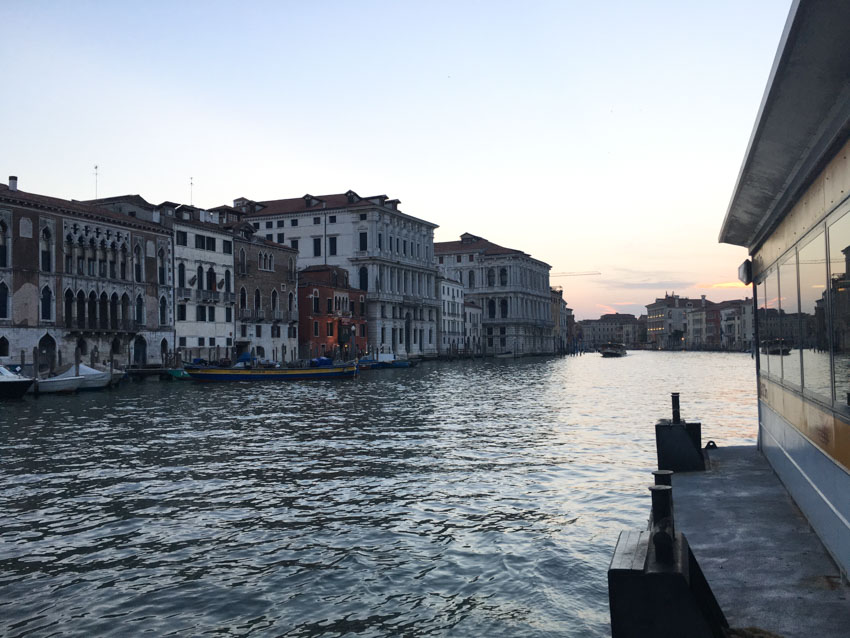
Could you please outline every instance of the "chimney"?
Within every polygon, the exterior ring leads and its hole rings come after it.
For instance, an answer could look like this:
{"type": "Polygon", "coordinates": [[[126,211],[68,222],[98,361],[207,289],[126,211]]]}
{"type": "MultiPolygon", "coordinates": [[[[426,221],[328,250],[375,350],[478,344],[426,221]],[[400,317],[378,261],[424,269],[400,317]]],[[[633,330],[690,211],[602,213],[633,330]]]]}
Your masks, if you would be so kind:
{"type": "Polygon", "coordinates": [[[706,295],[704,294],[702,295],[701,296],[701,304],[704,308],[705,307],[706,297],[706,295]]]}
{"type": "Polygon", "coordinates": [[[9,190],[12,191],[17,191],[17,176],[9,176],[8,185],[9,190]]]}

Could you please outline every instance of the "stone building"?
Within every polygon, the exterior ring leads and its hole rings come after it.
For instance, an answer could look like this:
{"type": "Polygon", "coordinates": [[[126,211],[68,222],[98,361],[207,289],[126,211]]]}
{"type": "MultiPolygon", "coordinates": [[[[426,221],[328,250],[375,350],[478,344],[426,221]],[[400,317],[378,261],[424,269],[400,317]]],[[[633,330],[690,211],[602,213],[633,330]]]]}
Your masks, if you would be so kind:
{"type": "Polygon", "coordinates": [[[351,287],[347,269],[335,266],[310,266],[299,272],[298,294],[299,300],[301,333],[299,341],[301,358],[312,358],[323,356],[346,360],[361,356],[367,352],[367,308],[365,292],[351,287]]]}
{"type": "Polygon", "coordinates": [[[16,177],[10,177],[8,186],[0,184],[0,356],[0,364],[19,360],[22,349],[29,360],[34,347],[39,349],[39,367],[46,370],[73,361],[77,346],[86,360],[107,361],[112,354],[119,364],[162,364],[174,348],[172,246],[169,232],[157,224],[84,203],[19,191],[16,177]]]}
{"type": "Polygon", "coordinates": [[[464,299],[464,345],[463,354],[475,356],[481,354],[483,350],[482,341],[482,332],[483,310],[479,305],[472,301],[464,299]]]}
{"type": "Polygon", "coordinates": [[[585,349],[595,349],[608,343],[621,343],[628,348],[635,348],[639,343],[639,321],[634,315],[626,313],[610,313],[601,316],[599,320],[581,320],[580,324],[582,333],[582,344],[585,349]]]}
{"type": "Polygon", "coordinates": [[[465,350],[464,333],[464,295],[463,286],[460,282],[438,276],[437,280],[438,296],[440,300],[437,325],[438,329],[437,335],[438,351],[440,355],[456,355],[465,350]]]}
{"type": "Polygon", "coordinates": [[[463,282],[465,298],[476,302],[483,310],[483,349],[485,354],[512,352],[519,355],[553,353],[553,323],[551,308],[551,294],[549,284],[550,266],[521,251],[500,246],[480,237],[465,232],[459,241],[435,243],[434,247],[439,269],[446,278],[463,282]]]}
{"type": "Polygon", "coordinates": [[[243,198],[234,201],[234,209],[244,213],[256,232],[299,251],[298,269],[324,265],[345,267],[353,285],[366,293],[368,319],[368,350],[391,352],[403,356],[424,356],[437,354],[437,317],[438,303],[435,285],[437,272],[433,264],[433,234],[436,224],[403,213],[399,207],[400,202],[385,195],[362,197],[353,191],[317,197],[308,195],[298,198],[257,202],[243,198]]]}
{"type": "Polygon", "coordinates": [[[248,222],[241,222],[229,228],[234,240],[235,278],[238,312],[236,319],[235,357],[248,351],[258,358],[281,362],[293,361],[298,358],[298,326],[299,310],[296,265],[297,250],[263,238],[248,222]]]}
{"type": "Polygon", "coordinates": [[[706,300],[703,294],[700,299],[681,298],[677,295],[665,293],[664,298],[656,298],[655,302],[647,305],[647,342],[650,347],[656,349],[681,349],[685,346],[685,342],[688,330],[687,319],[688,311],[706,306],[706,300]]]}

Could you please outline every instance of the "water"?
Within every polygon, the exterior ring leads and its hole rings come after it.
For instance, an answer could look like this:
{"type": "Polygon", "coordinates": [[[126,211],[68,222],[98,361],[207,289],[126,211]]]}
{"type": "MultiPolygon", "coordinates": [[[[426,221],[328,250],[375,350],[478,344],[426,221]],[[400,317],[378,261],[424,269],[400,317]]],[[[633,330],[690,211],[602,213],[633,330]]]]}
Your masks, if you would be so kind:
{"type": "Polygon", "coordinates": [[[703,438],[725,445],[755,442],[757,423],[754,364],[747,354],[635,352],[620,360],[597,356],[424,364],[412,370],[372,371],[353,381],[250,385],[146,382],[74,397],[48,396],[0,405],[0,632],[4,636],[126,635],[391,636],[609,636],[606,572],[619,530],[644,526],[648,512],[648,486],[655,460],[653,423],[670,414],[670,391],[682,392],[682,417],[703,422],[703,438]]]}

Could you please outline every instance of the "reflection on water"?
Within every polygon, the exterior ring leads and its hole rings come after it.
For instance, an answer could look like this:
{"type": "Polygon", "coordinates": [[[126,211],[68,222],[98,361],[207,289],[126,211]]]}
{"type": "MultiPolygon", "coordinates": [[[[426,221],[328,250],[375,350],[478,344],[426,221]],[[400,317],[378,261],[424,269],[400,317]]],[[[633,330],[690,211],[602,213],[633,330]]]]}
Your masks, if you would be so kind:
{"type": "Polygon", "coordinates": [[[32,635],[235,634],[302,636],[608,636],[606,571],[619,529],[646,524],[649,475],[655,460],[653,423],[669,414],[669,391],[682,391],[682,417],[703,421],[703,436],[724,445],[753,441],[756,434],[755,369],[749,355],[639,352],[622,359],[586,357],[424,364],[412,370],[372,371],[353,381],[273,385],[162,383],[129,384],[111,393],[32,399],[0,406],[0,619],[4,636],[32,635]]]}

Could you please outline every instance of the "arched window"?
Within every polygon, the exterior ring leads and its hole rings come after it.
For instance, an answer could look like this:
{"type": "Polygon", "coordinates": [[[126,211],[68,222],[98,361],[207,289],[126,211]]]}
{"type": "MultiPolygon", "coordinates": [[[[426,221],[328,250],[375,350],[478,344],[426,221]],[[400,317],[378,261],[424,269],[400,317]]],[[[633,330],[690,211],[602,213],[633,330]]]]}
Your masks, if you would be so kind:
{"type": "Polygon", "coordinates": [[[293,310],[294,298],[293,294],[291,291],[288,296],[288,310],[291,312],[293,310]]]}
{"type": "Polygon", "coordinates": [[[136,299],[135,308],[135,320],[138,325],[145,325],[144,301],[141,295],[138,295],[136,299]]]}
{"type": "Polygon", "coordinates": [[[72,327],[73,317],[74,295],[70,289],[65,291],[64,300],[64,323],[65,327],[70,328],[72,327]]]}
{"type": "Polygon", "coordinates": [[[49,321],[53,318],[52,306],[53,302],[53,297],[52,292],[48,286],[45,286],[42,291],[41,296],[41,319],[49,321]]]}
{"type": "Polygon", "coordinates": [[[504,298],[500,300],[500,315],[503,319],[508,317],[508,300],[504,298]]]}
{"type": "Polygon", "coordinates": [[[501,286],[506,286],[508,282],[508,276],[506,268],[502,267],[499,272],[499,282],[501,286]]]}
{"type": "Polygon", "coordinates": [[[488,317],[491,318],[495,318],[496,316],[496,305],[495,300],[491,299],[488,302],[488,317]]]}
{"type": "Polygon", "coordinates": [[[277,311],[278,309],[278,294],[276,290],[272,290],[271,297],[271,307],[272,311],[277,311]]]}
{"type": "Polygon", "coordinates": [[[133,253],[134,267],[135,281],[140,284],[143,280],[143,268],[141,247],[137,244],[134,249],[133,253]]]}
{"type": "Polygon", "coordinates": [[[110,327],[114,330],[118,328],[118,319],[119,299],[117,293],[113,293],[110,299],[110,327]]]}
{"type": "Polygon", "coordinates": [[[108,296],[105,291],[100,295],[99,306],[99,326],[102,330],[108,328],[108,296]]]}
{"type": "Polygon", "coordinates": [[[127,279],[127,249],[126,245],[122,245],[120,249],[120,262],[119,266],[120,274],[120,279],[125,280],[127,279]]]}
{"type": "Polygon", "coordinates": [[[360,267],[358,272],[359,278],[359,289],[366,291],[368,290],[368,272],[366,267],[360,267]]]}
{"type": "Polygon", "coordinates": [[[246,254],[244,249],[240,249],[239,262],[239,268],[240,274],[246,274],[247,270],[246,254]]]}
{"type": "Polygon", "coordinates": [[[9,356],[9,341],[4,337],[0,337],[0,356],[9,356]]]}
{"type": "Polygon", "coordinates": [[[226,293],[230,293],[232,291],[231,286],[231,275],[229,270],[225,270],[224,280],[225,282],[225,291],[226,293]]]}
{"type": "Polygon", "coordinates": [[[261,306],[261,295],[259,289],[255,289],[254,302],[254,308],[258,310],[261,306]]]}
{"type": "Polygon", "coordinates": [[[77,292],[76,301],[77,310],[76,314],[77,318],[76,324],[77,328],[82,329],[86,327],[86,297],[84,292],[81,290],[77,292]]]}
{"type": "Polygon", "coordinates": [[[167,321],[167,305],[165,296],[161,296],[159,304],[159,322],[160,326],[166,325],[167,321]]]}
{"type": "Polygon", "coordinates": [[[211,266],[207,272],[207,281],[206,288],[211,291],[215,291],[217,288],[216,274],[213,268],[211,266]]]}
{"type": "Polygon", "coordinates": [[[3,221],[0,221],[0,267],[6,267],[9,265],[8,242],[7,233],[8,229],[6,225],[3,221]]]}
{"type": "Polygon", "coordinates": [[[274,271],[274,256],[270,253],[269,258],[268,267],[270,271],[274,271]]]}
{"type": "Polygon", "coordinates": [[[490,287],[495,286],[495,270],[491,268],[487,270],[487,285],[490,287]]]}
{"type": "Polygon", "coordinates": [[[130,315],[130,299],[128,294],[124,293],[121,298],[121,315],[122,327],[126,330],[130,328],[129,322],[131,318],[130,315]]]}
{"type": "Polygon", "coordinates": [[[246,291],[244,287],[243,286],[240,290],[240,295],[239,306],[242,310],[243,309],[247,308],[247,296],[246,291]]]}
{"type": "Polygon", "coordinates": [[[163,249],[159,249],[157,257],[158,267],[158,280],[160,285],[166,285],[166,275],[165,254],[163,249]]]}
{"type": "Polygon", "coordinates": [[[185,288],[185,273],[186,271],[184,263],[180,262],[178,266],[178,287],[185,288]]]}
{"type": "Polygon", "coordinates": [[[48,228],[44,228],[41,237],[41,270],[45,272],[52,272],[52,236],[48,228]]]}
{"type": "Polygon", "coordinates": [[[468,273],[468,287],[472,290],[475,286],[475,273],[472,269],[468,273]]]}
{"type": "Polygon", "coordinates": [[[197,281],[197,290],[204,290],[204,272],[202,266],[198,266],[196,277],[197,281]]]}
{"type": "Polygon", "coordinates": [[[8,288],[4,282],[0,282],[0,319],[8,319],[10,314],[8,304],[9,306],[9,293],[8,288]]]}
{"type": "Polygon", "coordinates": [[[97,325],[97,298],[96,294],[93,290],[89,295],[88,300],[88,328],[92,329],[96,329],[97,325]]]}

